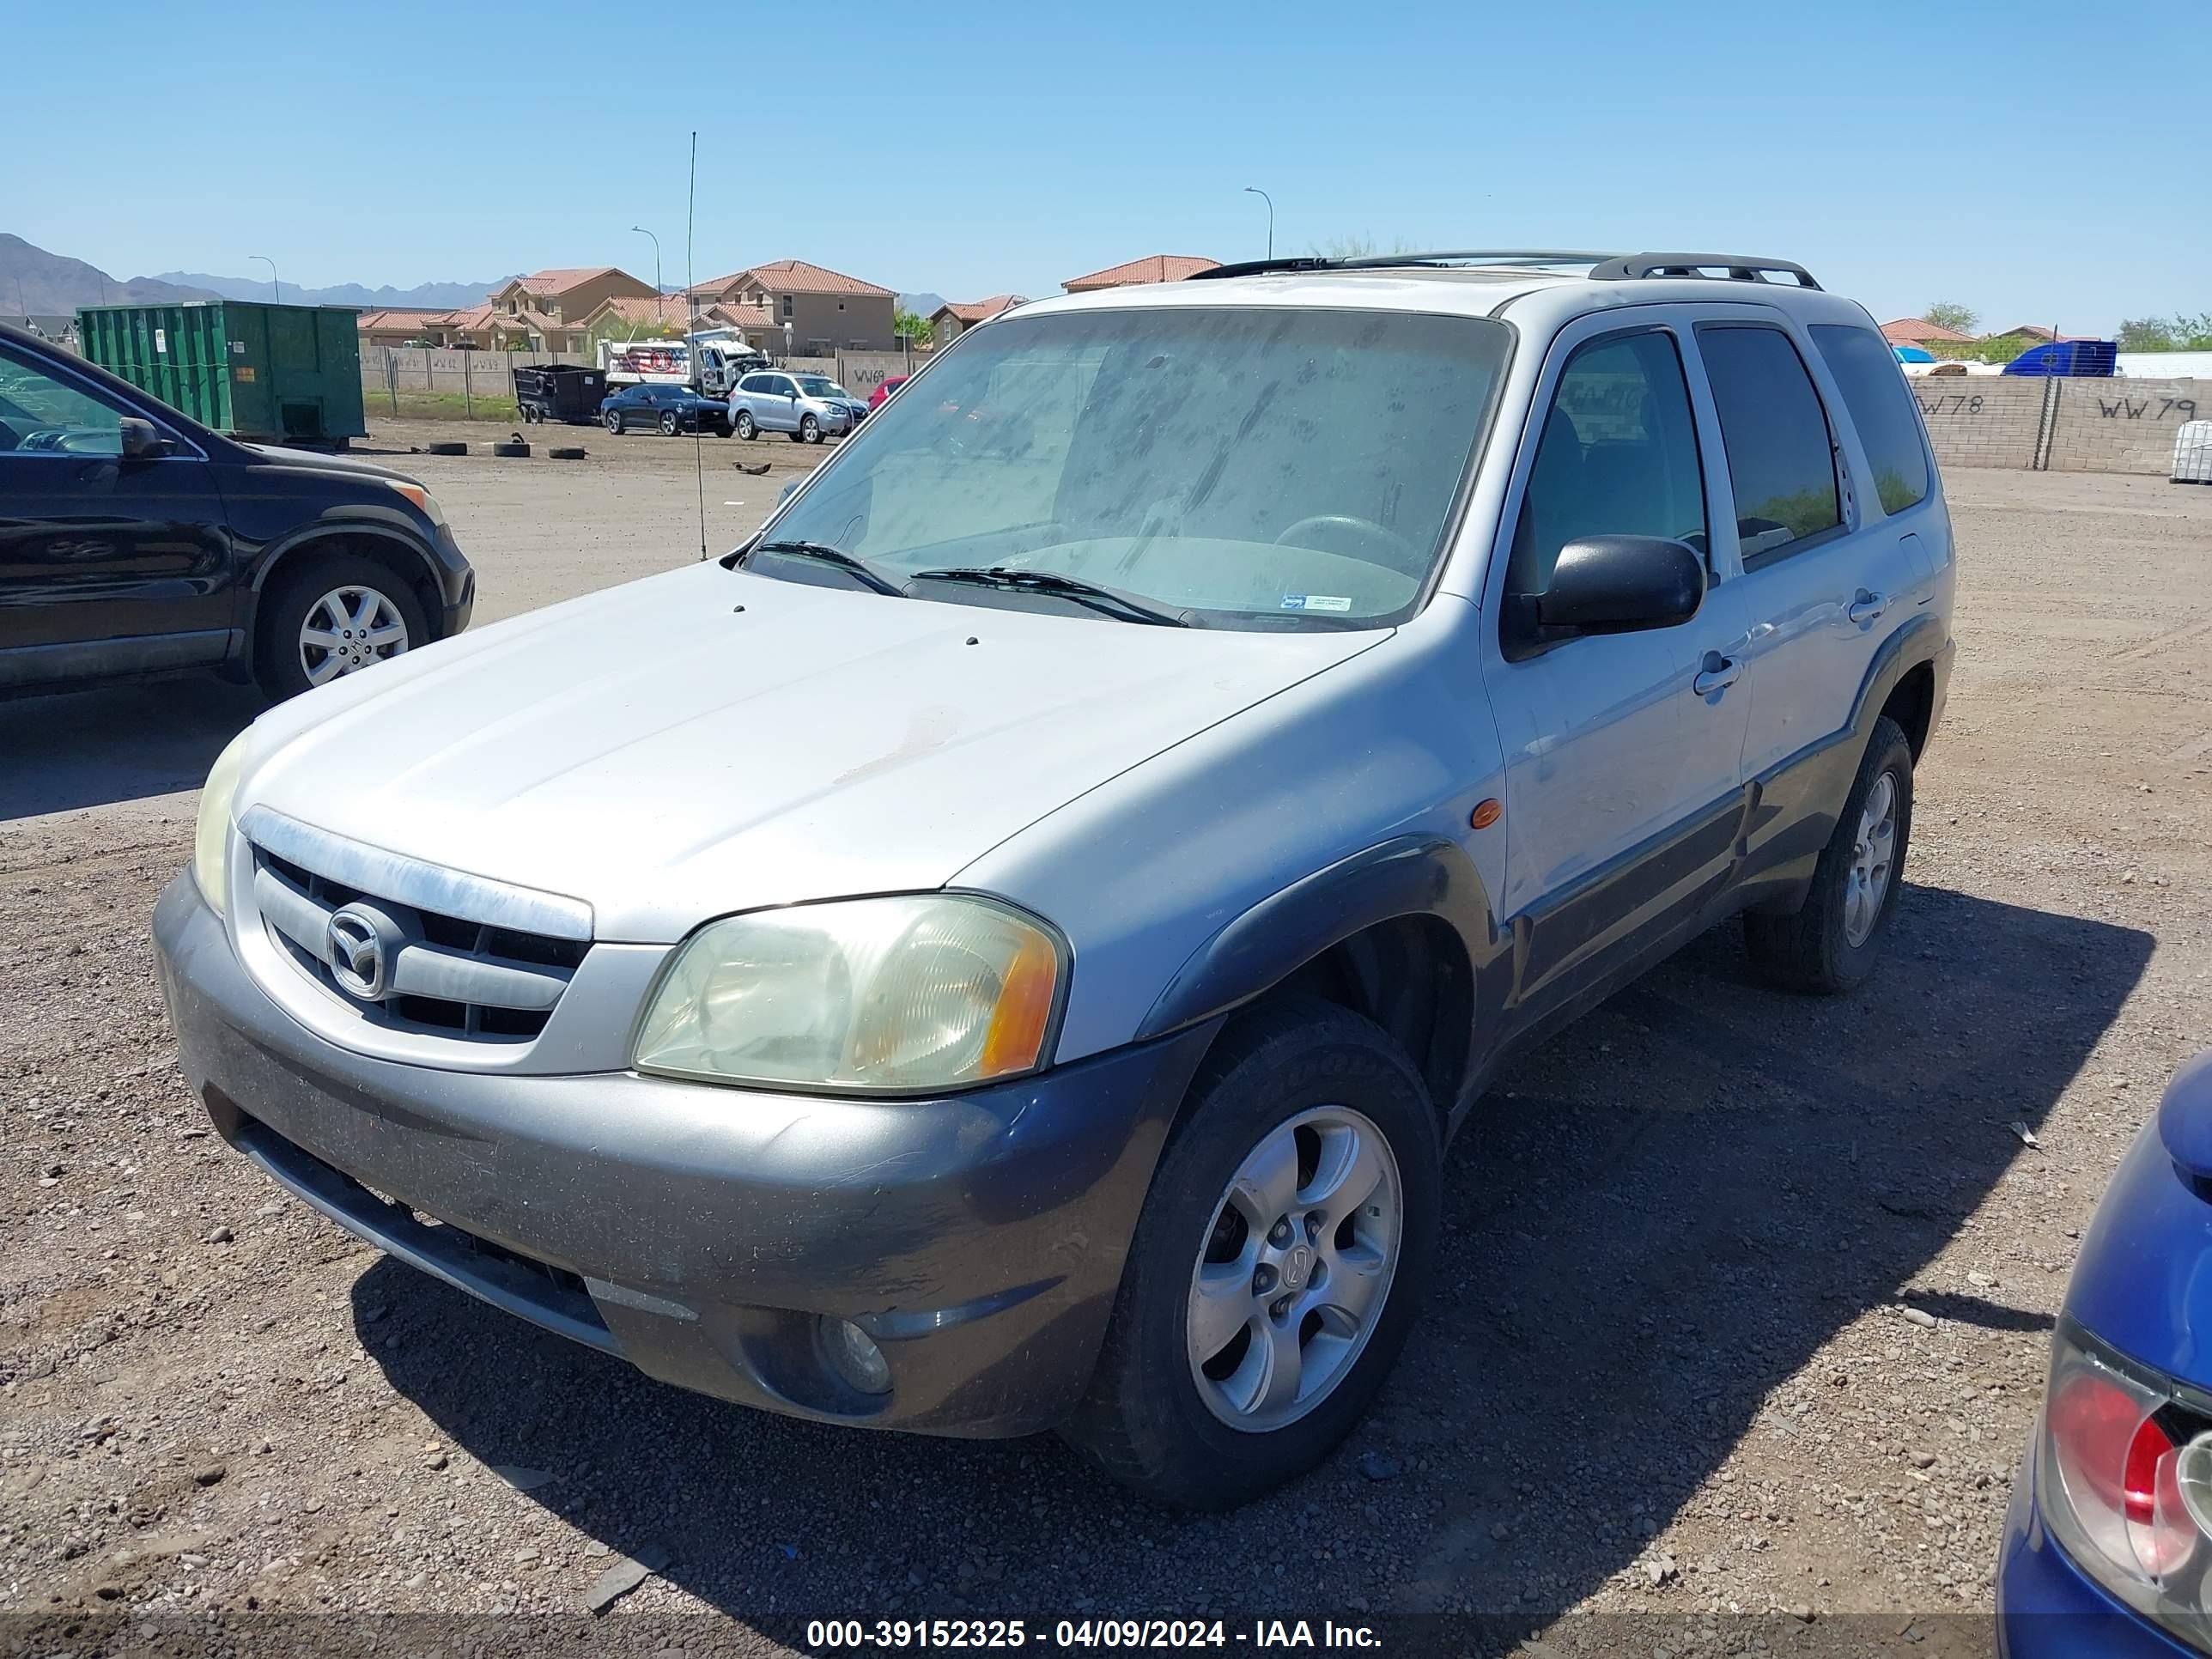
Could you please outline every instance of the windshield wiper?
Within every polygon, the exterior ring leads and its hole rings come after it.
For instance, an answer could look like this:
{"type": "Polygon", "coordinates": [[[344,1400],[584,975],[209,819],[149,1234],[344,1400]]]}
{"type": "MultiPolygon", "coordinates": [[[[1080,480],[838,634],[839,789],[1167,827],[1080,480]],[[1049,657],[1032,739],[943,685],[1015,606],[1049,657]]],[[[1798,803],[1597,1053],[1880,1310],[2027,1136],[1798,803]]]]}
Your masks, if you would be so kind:
{"type": "Polygon", "coordinates": [[[1012,591],[1037,592],[1066,599],[1126,621],[1149,624],[1188,627],[1200,625],[1186,612],[1170,610],[1138,596],[1059,572],[1002,567],[927,569],[915,574],[909,581],[942,581],[1012,591]]]}
{"type": "Polygon", "coordinates": [[[752,553],[766,552],[823,563],[852,574],[873,591],[891,596],[906,597],[903,589],[867,562],[831,544],[807,540],[775,540],[757,544],[739,562],[749,561],[752,553]]]}

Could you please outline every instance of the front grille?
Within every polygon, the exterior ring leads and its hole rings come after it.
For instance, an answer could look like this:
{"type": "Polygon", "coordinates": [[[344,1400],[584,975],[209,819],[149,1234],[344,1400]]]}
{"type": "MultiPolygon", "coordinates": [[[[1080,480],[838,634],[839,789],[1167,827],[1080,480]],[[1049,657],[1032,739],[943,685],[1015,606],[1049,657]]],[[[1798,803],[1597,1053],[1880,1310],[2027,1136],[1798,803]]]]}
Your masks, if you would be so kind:
{"type": "Polygon", "coordinates": [[[488,1042],[526,1042],[540,1035],[590,947],[590,941],[526,931],[409,904],[348,884],[253,843],[253,896],[270,938],[301,971],[374,1024],[393,1029],[488,1042]],[[343,911],[356,921],[356,933],[374,933],[380,972],[365,992],[359,970],[333,936],[332,920],[343,911]]]}

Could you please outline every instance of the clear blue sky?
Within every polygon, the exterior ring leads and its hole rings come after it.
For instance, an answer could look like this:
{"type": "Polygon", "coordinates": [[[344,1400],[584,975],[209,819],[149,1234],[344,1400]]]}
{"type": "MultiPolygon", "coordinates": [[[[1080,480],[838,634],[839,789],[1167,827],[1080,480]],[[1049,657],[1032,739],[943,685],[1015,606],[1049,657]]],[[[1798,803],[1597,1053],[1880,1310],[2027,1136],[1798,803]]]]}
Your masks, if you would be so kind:
{"type": "Polygon", "coordinates": [[[549,265],[619,264],[651,279],[651,249],[633,222],[659,232],[669,283],[684,276],[686,145],[700,130],[696,274],[795,255],[911,292],[1051,294],[1065,277],[1156,251],[1236,258],[1261,252],[1267,215],[1247,184],[1273,192],[1279,252],[1349,235],[1389,245],[1705,248],[1792,256],[1887,319],[1946,298],[1973,305],[1989,326],[2027,320],[2104,332],[2124,315],[2212,308],[2212,198],[2185,91],[2211,70],[2166,2],[1833,5],[1334,3],[875,4],[869,1],[680,9],[611,3],[157,5],[117,0],[88,9],[42,0],[8,22],[9,164],[0,173],[0,228],[125,276],[178,269],[252,275],[263,253],[301,284],[475,279],[549,265]]]}

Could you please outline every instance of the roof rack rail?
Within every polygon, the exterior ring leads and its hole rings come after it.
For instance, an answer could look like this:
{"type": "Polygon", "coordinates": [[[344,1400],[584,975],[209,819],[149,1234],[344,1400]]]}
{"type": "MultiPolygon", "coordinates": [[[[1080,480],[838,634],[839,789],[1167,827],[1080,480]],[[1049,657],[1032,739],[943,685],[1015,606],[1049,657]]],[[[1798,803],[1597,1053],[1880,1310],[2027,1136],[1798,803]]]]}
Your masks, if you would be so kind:
{"type": "Polygon", "coordinates": [[[1620,257],[1610,252],[1516,249],[1422,252],[1363,256],[1289,256],[1225,264],[1194,273],[1184,281],[1208,280],[1266,273],[1419,267],[1443,268],[1457,264],[1538,269],[1553,266],[1587,266],[1620,257]]]}
{"type": "Polygon", "coordinates": [[[1799,288],[1819,290],[1821,286],[1803,266],[1789,261],[1749,256],[1703,252],[1644,252],[1612,258],[1595,265],[1589,274],[1592,280],[1626,281],[1659,277],[1701,277],[1713,272],[1723,273],[1726,280],[1766,283],[1775,274],[1792,276],[1799,288]]]}

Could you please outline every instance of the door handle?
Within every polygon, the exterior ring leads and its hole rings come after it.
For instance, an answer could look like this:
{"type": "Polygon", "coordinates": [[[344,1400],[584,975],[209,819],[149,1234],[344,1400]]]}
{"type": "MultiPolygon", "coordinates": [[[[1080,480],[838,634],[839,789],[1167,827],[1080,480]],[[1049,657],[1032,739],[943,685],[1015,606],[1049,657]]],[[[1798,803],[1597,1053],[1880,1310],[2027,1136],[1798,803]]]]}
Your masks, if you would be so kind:
{"type": "Polygon", "coordinates": [[[1870,623],[1879,618],[1888,609],[1889,600],[1887,595],[1862,589],[1858,597],[1847,609],[1847,617],[1854,624],[1870,623]]]}
{"type": "Polygon", "coordinates": [[[1707,659],[1709,665],[1702,669],[1693,678],[1693,690],[1699,696],[1707,696],[1723,691],[1735,684],[1741,672],[1741,664],[1738,659],[1726,658],[1716,659],[1710,653],[1707,659]]]}

